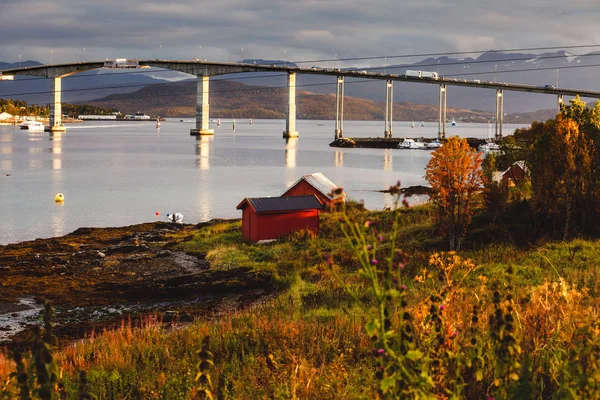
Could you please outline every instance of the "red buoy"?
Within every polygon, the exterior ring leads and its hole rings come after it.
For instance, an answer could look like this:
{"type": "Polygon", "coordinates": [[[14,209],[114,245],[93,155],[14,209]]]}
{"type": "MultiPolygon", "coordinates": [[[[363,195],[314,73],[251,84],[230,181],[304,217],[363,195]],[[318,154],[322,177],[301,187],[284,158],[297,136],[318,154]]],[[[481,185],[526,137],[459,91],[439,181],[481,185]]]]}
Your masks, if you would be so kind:
{"type": "Polygon", "coordinates": [[[156,211],[155,214],[157,216],[161,215],[160,214],[159,211],[156,211]]]}

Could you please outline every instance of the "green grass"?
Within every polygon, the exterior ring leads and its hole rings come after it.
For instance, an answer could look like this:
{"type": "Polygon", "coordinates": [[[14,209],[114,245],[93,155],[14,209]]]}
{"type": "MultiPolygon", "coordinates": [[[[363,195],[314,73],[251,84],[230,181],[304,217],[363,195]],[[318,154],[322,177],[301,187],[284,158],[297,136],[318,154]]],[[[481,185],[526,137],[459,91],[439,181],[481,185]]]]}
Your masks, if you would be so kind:
{"type": "MultiPolygon", "coordinates": [[[[205,226],[196,232],[193,239],[180,245],[184,251],[206,257],[214,271],[241,268],[271,274],[279,289],[278,295],[268,302],[215,319],[202,320],[189,325],[168,327],[149,318],[141,328],[123,327],[65,347],[55,353],[70,398],[77,398],[77,374],[81,369],[87,372],[91,392],[102,398],[158,398],[181,399],[195,398],[199,385],[194,380],[199,359],[196,353],[204,337],[209,334],[215,366],[210,371],[215,398],[233,399],[286,398],[353,399],[377,397],[379,384],[376,375],[379,361],[373,355],[374,342],[365,329],[375,305],[373,291],[359,272],[362,265],[341,233],[338,214],[322,214],[320,236],[297,234],[269,244],[250,244],[241,240],[241,221],[227,221],[205,226]],[[356,303],[348,290],[356,294],[361,303],[356,303]],[[331,257],[331,267],[324,261],[331,257]]],[[[518,385],[505,386],[512,394],[530,392],[532,398],[577,398],[569,390],[585,399],[599,392],[600,364],[592,349],[598,349],[598,326],[594,325],[598,310],[600,259],[599,240],[580,240],[540,243],[529,248],[514,244],[495,241],[460,252],[460,260],[471,259],[476,267],[469,272],[463,264],[449,267],[452,284],[449,288],[437,277],[444,271],[429,264],[430,255],[444,248],[445,242],[435,234],[432,224],[433,210],[430,206],[421,206],[399,212],[399,238],[396,244],[388,242],[395,213],[362,211],[357,207],[348,211],[360,227],[367,221],[376,221],[384,240],[378,244],[377,258],[383,261],[392,246],[406,251],[406,260],[400,283],[406,286],[406,310],[412,315],[419,348],[431,356],[430,295],[449,289],[442,320],[447,334],[457,332],[456,339],[448,340],[444,351],[464,355],[480,350],[484,361],[481,380],[477,381],[465,365],[450,370],[449,357],[441,358],[442,369],[434,375],[433,393],[441,399],[454,387],[450,380],[455,370],[463,374],[468,386],[458,398],[484,398],[495,392],[494,379],[499,359],[494,355],[488,318],[494,311],[492,297],[494,281],[498,283],[503,294],[512,286],[513,304],[517,317],[516,335],[522,348],[521,364],[532,368],[520,371],[518,385]],[[472,346],[469,342],[470,328],[477,328],[478,345],[472,346]],[[474,304],[480,306],[479,323],[472,322],[474,304]]],[[[15,381],[7,376],[13,367],[8,358],[0,355],[0,394],[8,380],[6,399],[16,394],[15,381]]],[[[477,229],[494,238],[496,227],[480,223],[477,229]]],[[[403,307],[398,304],[390,318],[395,325],[401,319],[403,307]]],[[[433,374],[430,364],[420,361],[433,374]]]]}

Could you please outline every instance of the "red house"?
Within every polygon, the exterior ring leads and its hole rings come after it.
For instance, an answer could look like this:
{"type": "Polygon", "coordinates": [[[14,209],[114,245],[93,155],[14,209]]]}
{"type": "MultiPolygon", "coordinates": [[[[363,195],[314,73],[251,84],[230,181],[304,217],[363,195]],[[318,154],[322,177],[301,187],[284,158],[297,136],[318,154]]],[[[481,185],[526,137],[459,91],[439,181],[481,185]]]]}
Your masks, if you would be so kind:
{"type": "Polygon", "coordinates": [[[280,197],[315,195],[324,206],[329,206],[331,202],[345,201],[345,194],[342,193],[333,197],[332,192],[338,187],[321,173],[315,173],[313,174],[305,175],[286,190],[280,197]]]}
{"type": "Polygon", "coordinates": [[[514,185],[519,185],[525,181],[529,179],[529,171],[524,161],[516,161],[505,171],[502,173],[501,178],[503,180],[508,180],[510,185],[510,181],[514,185]]]}
{"type": "Polygon", "coordinates": [[[242,231],[244,239],[255,242],[268,239],[275,239],[285,234],[304,229],[311,230],[316,233],[319,228],[319,215],[322,204],[314,194],[309,196],[250,198],[245,198],[236,208],[242,210],[242,231]]]}

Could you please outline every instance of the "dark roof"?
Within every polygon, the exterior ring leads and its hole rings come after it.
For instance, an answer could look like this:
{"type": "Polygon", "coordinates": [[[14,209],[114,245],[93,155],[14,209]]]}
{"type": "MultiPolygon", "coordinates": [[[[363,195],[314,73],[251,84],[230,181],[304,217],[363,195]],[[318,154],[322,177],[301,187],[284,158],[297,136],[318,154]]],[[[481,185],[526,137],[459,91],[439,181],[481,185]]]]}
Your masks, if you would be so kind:
{"type": "Polygon", "coordinates": [[[310,209],[322,209],[322,204],[315,195],[310,195],[308,196],[274,197],[254,198],[245,198],[237,207],[237,209],[242,209],[247,202],[255,209],[257,213],[264,212],[271,212],[294,211],[310,209]]]}

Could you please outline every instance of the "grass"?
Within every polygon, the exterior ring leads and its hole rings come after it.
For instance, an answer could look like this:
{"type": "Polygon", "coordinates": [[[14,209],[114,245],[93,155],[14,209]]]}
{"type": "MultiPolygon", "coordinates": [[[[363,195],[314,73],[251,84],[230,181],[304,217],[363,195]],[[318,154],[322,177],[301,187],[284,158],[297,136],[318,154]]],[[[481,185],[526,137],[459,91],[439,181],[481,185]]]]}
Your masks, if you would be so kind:
{"type": "MultiPolygon", "coordinates": [[[[214,397],[223,399],[298,398],[340,399],[376,398],[382,393],[378,374],[387,357],[374,356],[377,344],[365,329],[377,303],[356,254],[341,234],[338,214],[323,214],[318,238],[302,232],[269,244],[249,244],[242,241],[240,221],[224,221],[204,226],[182,245],[183,251],[205,256],[214,270],[244,268],[257,273],[269,273],[280,291],[274,299],[217,319],[200,320],[188,325],[166,325],[150,316],[136,329],[125,320],[119,329],[103,331],[87,339],[62,347],[54,353],[69,398],[77,398],[80,371],[86,371],[90,391],[101,399],[124,398],[162,398],[177,399],[200,398],[200,384],[195,381],[203,338],[209,336],[214,365],[210,370],[214,397]],[[348,291],[359,297],[357,303],[348,291]]],[[[432,232],[432,207],[422,206],[399,212],[399,234],[397,243],[389,243],[394,212],[368,212],[352,206],[347,213],[361,226],[368,220],[378,222],[378,233],[383,235],[375,256],[382,261],[393,246],[406,251],[401,283],[406,287],[402,305],[394,302],[389,323],[397,327],[406,312],[410,314],[417,347],[426,356],[411,362],[433,378],[429,392],[437,398],[479,398],[512,394],[524,398],[591,398],[600,391],[600,378],[598,309],[600,261],[599,240],[580,240],[541,243],[530,248],[495,242],[459,253],[457,259],[441,251],[445,243],[432,232]],[[515,315],[514,335],[521,351],[505,360],[493,339],[494,327],[487,322],[499,308],[506,315],[515,315]],[[439,294],[443,300],[440,330],[444,345],[438,347],[432,338],[438,328],[432,325],[431,294],[439,294]],[[517,380],[503,382],[497,375],[505,368],[516,372],[517,380]],[[464,388],[453,381],[455,371],[467,383],[464,388]],[[472,364],[472,354],[479,354],[482,365],[472,364]],[[430,263],[431,255],[437,253],[440,261],[430,263]]],[[[8,377],[15,365],[0,353],[0,399],[17,395],[15,380],[8,377]]]]}

